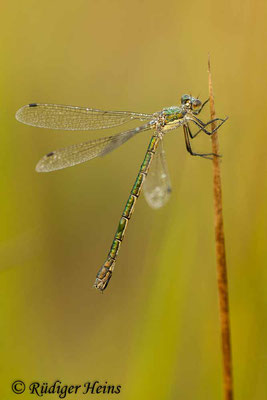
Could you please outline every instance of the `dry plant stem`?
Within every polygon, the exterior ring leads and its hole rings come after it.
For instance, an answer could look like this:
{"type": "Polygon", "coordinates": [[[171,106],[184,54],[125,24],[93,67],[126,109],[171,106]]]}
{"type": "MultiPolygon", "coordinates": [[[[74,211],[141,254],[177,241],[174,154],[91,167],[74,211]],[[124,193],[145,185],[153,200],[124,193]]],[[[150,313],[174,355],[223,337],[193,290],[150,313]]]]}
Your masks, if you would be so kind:
{"type": "MultiPolygon", "coordinates": [[[[220,158],[213,156],[213,175],[214,197],[215,219],[215,232],[216,252],[217,274],[219,305],[221,328],[222,355],[223,361],[224,398],[226,400],[233,400],[233,385],[232,364],[231,345],[230,324],[227,274],[225,248],[225,244],[223,224],[222,203],[221,178],[220,171],[220,158]]],[[[215,110],[210,65],[210,57],[208,63],[209,89],[211,119],[215,119],[215,110]]],[[[212,152],[219,155],[218,135],[216,131],[212,136],[212,152]]],[[[216,129],[216,123],[212,123],[211,129],[216,129]]]]}

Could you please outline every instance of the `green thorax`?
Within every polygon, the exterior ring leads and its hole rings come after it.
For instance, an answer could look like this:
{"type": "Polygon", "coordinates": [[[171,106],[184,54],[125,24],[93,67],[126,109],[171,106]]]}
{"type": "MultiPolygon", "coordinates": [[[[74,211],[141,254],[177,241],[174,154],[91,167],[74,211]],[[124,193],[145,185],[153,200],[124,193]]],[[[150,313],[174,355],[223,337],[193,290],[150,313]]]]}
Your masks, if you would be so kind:
{"type": "Polygon", "coordinates": [[[171,106],[171,107],[165,108],[162,110],[162,114],[166,119],[167,124],[169,122],[175,121],[183,118],[185,114],[185,112],[181,107],[175,106],[171,106]]]}

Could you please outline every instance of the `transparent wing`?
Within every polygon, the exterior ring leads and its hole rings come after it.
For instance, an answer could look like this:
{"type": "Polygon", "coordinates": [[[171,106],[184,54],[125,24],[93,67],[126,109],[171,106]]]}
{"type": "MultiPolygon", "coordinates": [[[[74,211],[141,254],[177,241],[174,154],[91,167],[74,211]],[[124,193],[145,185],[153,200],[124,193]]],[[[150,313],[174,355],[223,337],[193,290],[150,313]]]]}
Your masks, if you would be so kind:
{"type": "Polygon", "coordinates": [[[115,135],[74,145],[51,152],[43,157],[38,163],[36,167],[36,172],[48,172],[69,167],[87,161],[96,157],[104,156],[124,143],[139,132],[151,129],[150,125],[147,124],[137,128],[115,135]]]}
{"type": "Polygon", "coordinates": [[[168,200],[170,196],[172,190],[165,156],[165,152],[163,146],[163,141],[161,140],[158,147],[156,151],[155,157],[150,167],[149,172],[144,182],[143,190],[145,198],[150,207],[157,209],[163,206],[168,200]]]}
{"type": "Polygon", "coordinates": [[[88,108],[49,104],[38,104],[34,103],[21,107],[16,113],[16,119],[23,123],[37,127],[68,130],[91,130],[107,128],[121,125],[134,119],[143,120],[151,120],[154,116],[150,114],[145,114],[123,111],[106,111],[88,108]]]}

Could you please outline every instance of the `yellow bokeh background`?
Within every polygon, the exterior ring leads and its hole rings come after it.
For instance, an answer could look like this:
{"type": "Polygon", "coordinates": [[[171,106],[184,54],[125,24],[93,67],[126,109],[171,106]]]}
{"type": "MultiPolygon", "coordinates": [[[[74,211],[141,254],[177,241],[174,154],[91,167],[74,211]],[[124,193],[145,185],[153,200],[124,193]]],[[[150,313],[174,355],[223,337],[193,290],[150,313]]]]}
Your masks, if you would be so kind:
{"type": "MultiPolygon", "coordinates": [[[[142,195],[130,224],[109,287],[102,295],[92,288],[96,273],[107,255],[119,218],[144,155],[149,139],[147,132],[138,136],[104,158],[50,174],[37,174],[34,167],[41,156],[52,150],[100,136],[101,132],[70,133],[39,129],[20,124],[13,118],[17,109],[31,102],[67,104],[114,110],[130,110],[151,113],[170,105],[178,105],[181,94],[190,93],[204,100],[208,97],[207,57],[210,52],[217,116],[230,116],[219,135],[222,163],[223,196],[231,313],[235,392],[237,400],[267,400],[267,292],[267,135],[267,2],[249,0],[180,2],[101,0],[52,1],[14,0],[1,3],[0,46],[0,206],[1,378],[0,399],[25,399],[39,398],[26,392],[19,396],[12,393],[10,384],[18,378],[28,385],[34,381],[53,383],[57,379],[68,385],[97,380],[123,386],[119,395],[94,395],[99,399],[119,398],[125,400],[222,399],[222,375],[214,239],[212,183],[212,166],[209,161],[191,157],[185,150],[182,130],[172,131],[164,139],[173,189],[169,203],[159,211],[150,210],[142,195]]],[[[203,134],[192,143],[195,150],[210,151],[210,138],[203,134]]],[[[69,399],[81,399],[87,396],[68,395],[69,399]]],[[[201,118],[209,120],[207,109],[201,118]]],[[[45,395],[48,400],[58,395],[45,395]]],[[[112,128],[110,134],[120,131],[112,128]]]]}

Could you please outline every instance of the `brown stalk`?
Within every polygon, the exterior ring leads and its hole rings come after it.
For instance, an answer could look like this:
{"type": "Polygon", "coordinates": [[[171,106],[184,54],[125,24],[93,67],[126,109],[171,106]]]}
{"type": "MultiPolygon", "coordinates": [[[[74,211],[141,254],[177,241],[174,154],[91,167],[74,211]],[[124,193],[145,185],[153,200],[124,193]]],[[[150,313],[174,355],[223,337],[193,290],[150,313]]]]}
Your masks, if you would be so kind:
{"type": "MultiPolygon", "coordinates": [[[[222,351],[223,373],[224,399],[227,400],[233,400],[233,384],[232,363],[231,346],[230,323],[228,291],[227,269],[226,265],[225,242],[223,224],[222,201],[221,176],[220,169],[220,158],[213,156],[213,179],[215,222],[215,238],[216,252],[217,278],[219,302],[220,323],[222,351]]],[[[216,118],[215,113],[213,90],[211,77],[210,60],[210,55],[208,58],[208,73],[209,87],[210,109],[211,118],[212,120],[216,118]]],[[[212,152],[219,155],[219,145],[217,131],[211,136],[212,144],[212,152]]],[[[216,124],[215,122],[210,125],[212,130],[216,128],[216,124]]]]}

